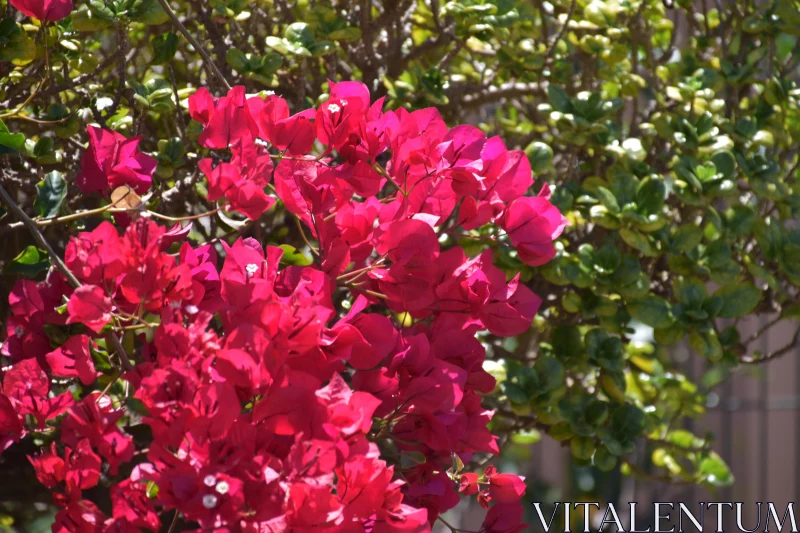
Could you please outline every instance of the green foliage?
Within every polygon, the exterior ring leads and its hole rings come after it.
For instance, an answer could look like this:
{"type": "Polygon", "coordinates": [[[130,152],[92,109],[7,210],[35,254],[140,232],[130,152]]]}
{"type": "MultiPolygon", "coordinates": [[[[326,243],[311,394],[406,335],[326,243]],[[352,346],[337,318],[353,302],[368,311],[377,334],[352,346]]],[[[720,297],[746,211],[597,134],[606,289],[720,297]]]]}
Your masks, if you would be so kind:
{"type": "Polygon", "coordinates": [[[48,254],[31,245],[26,247],[23,251],[9,262],[8,262],[3,270],[3,274],[13,274],[22,275],[26,277],[33,277],[49,268],[50,262],[47,255],[48,254]]]}
{"type": "Polygon", "coordinates": [[[56,171],[52,171],[45,176],[45,179],[37,184],[37,198],[34,204],[40,216],[46,218],[51,218],[57,216],[67,193],[67,184],[60,172],[56,171]]]}
{"type": "Polygon", "coordinates": [[[152,39],[151,43],[153,50],[153,64],[160,65],[169,62],[174,56],[178,48],[179,42],[178,36],[172,32],[168,32],[163,34],[157,35],[152,39]]]}
{"type": "MultiPolygon", "coordinates": [[[[392,108],[437,106],[451,123],[471,123],[525,151],[537,181],[532,194],[548,183],[553,201],[571,221],[552,263],[531,269],[507,251],[502,234],[472,234],[462,241],[474,255],[489,245],[510,277],[518,272],[544,302],[533,328],[512,342],[483,337],[490,359],[486,367],[500,382],[490,400],[498,407],[492,430],[509,434],[513,446],[525,446],[543,434],[567,443],[576,461],[603,469],[632,468],[624,456],[640,445],[666,477],[718,486],[732,482],[730,471],[710,448],[710,436],[698,437],[678,428],[682,419],[700,416],[706,410],[706,392],[738,366],[792,351],[781,347],[772,354],[754,355],[758,336],[741,338],[737,327],[751,316],[770,314],[797,325],[800,287],[800,230],[792,224],[800,213],[800,187],[798,183],[800,19],[796,1],[735,2],[729,10],[697,12],[694,2],[650,0],[482,0],[377,2],[365,13],[360,2],[247,2],[233,0],[193,3],[171,2],[186,29],[200,41],[230,85],[244,84],[250,93],[272,90],[288,99],[295,113],[315,102],[327,90],[327,80],[361,79],[392,108]],[[669,346],[683,342],[710,368],[693,384],[669,354],[669,346]]],[[[0,22],[0,164],[11,188],[22,192],[31,211],[45,217],[89,207],[75,192],[74,180],[80,166],[75,144],[86,145],[85,124],[97,122],[129,136],[143,135],[142,147],[159,160],[153,196],[145,200],[165,214],[182,215],[205,203],[206,189],[195,163],[207,154],[194,143],[199,128],[186,114],[186,98],[201,85],[220,95],[223,86],[155,0],[89,0],[66,19],[43,29],[27,19],[8,17],[0,22]],[[52,124],[23,121],[17,115],[52,124]]],[[[239,232],[277,243],[294,234],[279,207],[253,226],[219,213],[210,226],[195,224],[192,235],[208,240],[239,232]]],[[[4,255],[6,275],[41,275],[47,257],[31,245],[4,255]]],[[[286,264],[308,264],[310,252],[299,234],[283,255],[286,264]]]]}

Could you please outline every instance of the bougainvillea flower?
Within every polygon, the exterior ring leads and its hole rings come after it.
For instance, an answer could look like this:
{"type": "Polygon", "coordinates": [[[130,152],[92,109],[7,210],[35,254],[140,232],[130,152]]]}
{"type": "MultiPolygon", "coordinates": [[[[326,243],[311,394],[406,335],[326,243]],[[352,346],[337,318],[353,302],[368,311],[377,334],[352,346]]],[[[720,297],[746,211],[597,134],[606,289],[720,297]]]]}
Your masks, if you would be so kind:
{"type": "Polygon", "coordinates": [[[524,496],[526,489],[524,478],[516,475],[498,473],[496,467],[489,465],[484,472],[484,476],[488,481],[488,495],[491,500],[500,504],[517,502],[524,496]]]}
{"type": "Polygon", "coordinates": [[[105,294],[101,287],[89,285],[84,285],[75,290],[67,304],[67,310],[69,314],[68,323],[84,323],[88,328],[97,333],[111,320],[112,301],[105,294]]]}
{"type": "Polygon", "coordinates": [[[0,393],[0,452],[1,452],[20,439],[24,434],[24,428],[16,409],[9,398],[4,394],[0,393]]]}
{"type": "Polygon", "coordinates": [[[245,87],[237,86],[231,90],[227,96],[214,100],[205,88],[201,88],[189,98],[189,109],[192,117],[204,123],[206,127],[198,139],[201,144],[209,148],[227,148],[231,145],[244,140],[251,141],[256,137],[258,130],[256,123],[252,118],[246,104],[245,87]]]}
{"type": "Polygon", "coordinates": [[[73,4],[71,0],[10,0],[10,4],[26,15],[41,21],[56,22],[68,16],[71,12],[73,8],[73,4]]]}
{"type": "Polygon", "coordinates": [[[480,528],[480,533],[517,533],[524,530],[530,526],[522,522],[523,516],[523,508],[521,503],[500,504],[496,504],[490,508],[480,528]]]}
{"type": "Polygon", "coordinates": [[[522,197],[511,202],[504,212],[501,225],[508,234],[512,244],[517,249],[520,259],[532,266],[539,266],[546,263],[554,257],[556,252],[553,242],[562,232],[569,223],[556,207],[551,204],[545,197],[522,197]]]}
{"type": "Polygon", "coordinates": [[[128,185],[141,196],[150,188],[157,163],[156,159],[138,150],[141,137],[127,138],[116,132],[88,125],[89,147],[83,155],[81,172],[76,176],[76,184],[84,193],[97,192],[107,195],[114,189],[123,185],[128,185]]]}
{"type": "Polygon", "coordinates": [[[53,375],[57,377],[71,378],[76,377],[85,385],[90,385],[95,381],[97,374],[89,350],[89,343],[91,342],[88,336],[82,335],[78,335],[72,337],[62,346],[46,355],[46,359],[53,375]]]}

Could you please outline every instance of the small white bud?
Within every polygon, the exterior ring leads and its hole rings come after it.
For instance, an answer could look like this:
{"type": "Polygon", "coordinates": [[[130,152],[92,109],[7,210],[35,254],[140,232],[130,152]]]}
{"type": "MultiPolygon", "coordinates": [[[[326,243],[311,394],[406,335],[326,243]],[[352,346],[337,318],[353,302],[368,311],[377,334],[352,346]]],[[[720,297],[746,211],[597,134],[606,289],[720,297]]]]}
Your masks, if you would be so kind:
{"type": "Polygon", "coordinates": [[[204,507],[208,509],[213,509],[216,505],[218,501],[218,497],[212,494],[208,494],[203,497],[202,502],[204,507]]]}

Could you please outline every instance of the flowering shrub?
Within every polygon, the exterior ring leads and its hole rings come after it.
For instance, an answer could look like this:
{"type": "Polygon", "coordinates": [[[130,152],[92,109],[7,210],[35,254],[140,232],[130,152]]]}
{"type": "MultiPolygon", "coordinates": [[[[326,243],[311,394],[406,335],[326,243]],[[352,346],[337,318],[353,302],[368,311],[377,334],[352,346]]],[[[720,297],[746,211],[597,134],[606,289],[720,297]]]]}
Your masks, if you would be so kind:
{"type": "MultiPolygon", "coordinates": [[[[512,533],[521,530],[523,479],[488,468],[477,474],[464,469],[475,457],[500,451],[488,427],[493,413],[482,405],[482,395],[493,391],[496,380],[483,369],[485,351],[476,333],[515,336],[528,329],[542,301],[516,277],[509,280],[493,263],[490,250],[470,258],[460,246],[441,247],[448,235],[494,223],[505,231],[525,262],[538,266],[556,255],[553,243],[568,222],[549,201],[547,187],[536,197],[523,196],[533,183],[528,158],[472,126],[447,127],[435,109],[383,111],[383,99],[371,103],[368,88],[357,82],[330,83],[330,98],[321,106],[289,116],[287,103],[276,95],[248,96],[242,86],[217,99],[201,88],[189,100],[190,115],[205,127],[198,140],[215,154],[197,163],[208,180],[208,198],[255,221],[279,201],[315,243],[313,264],[280,266],[287,250],[246,238],[225,244],[221,269],[214,246],[182,243],[176,255],[168,251],[183,239],[181,226],[167,230],[140,208],[128,207],[114,226],[107,221],[71,237],[64,255],[65,273],[54,271],[43,282],[21,281],[14,286],[3,354],[13,363],[4,372],[0,402],[1,448],[33,434],[43,445],[30,459],[40,483],[51,490],[59,511],[53,532],[159,531],[164,514],[172,513],[201,531],[321,531],[424,532],[462,496],[475,496],[488,511],[481,533],[512,533]],[[101,482],[112,498],[108,516],[85,493],[101,482]]],[[[138,150],[138,140],[90,126],[90,142],[75,183],[87,194],[146,193],[155,168],[154,160],[138,150]]]]}
{"type": "MultiPolygon", "coordinates": [[[[232,249],[255,241],[266,258],[281,251],[277,272],[314,268],[332,280],[324,328],[335,329],[343,312],[371,347],[429,328],[428,344],[436,353],[464,346],[451,330],[465,331],[485,360],[481,366],[498,384],[465,382],[494,414],[489,426],[502,456],[493,463],[504,472],[527,473],[532,443],[543,437],[559,441],[598,490],[607,470],[716,488],[734,481],[705,427],[684,425],[715,405],[712,391],[734,372],[791,356],[800,344],[800,233],[795,222],[800,214],[798,0],[718,3],[681,0],[465,0],[192,2],[185,0],[0,0],[0,192],[0,311],[4,370],[33,357],[51,379],[29,417],[10,417],[0,464],[2,479],[33,479],[30,457],[51,449],[69,395],[78,402],[94,389],[126,413],[116,424],[143,452],[152,436],[131,368],[158,360],[154,330],[162,324],[160,308],[175,299],[214,315],[207,327],[219,335],[253,314],[231,314],[215,282],[232,249]],[[111,242],[110,275],[95,251],[100,240],[111,242]],[[150,232],[161,233],[162,254],[145,255],[150,232]],[[124,267],[133,259],[149,266],[140,273],[124,267]],[[430,106],[450,125],[472,124],[447,131],[430,106]],[[328,81],[361,80],[371,96],[362,87],[328,81]],[[169,280],[184,278],[191,271],[191,288],[169,280]],[[389,232],[389,220],[411,219],[389,232]],[[689,348],[677,358],[671,345],[689,348]]],[[[37,533],[34,522],[52,522],[50,492],[39,483],[0,484],[0,525],[37,533]]],[[[365,368],[389,357],[389,348],[361,348],[333,356],[348,387],[380,398],[388,388],[365,368]]],[[[81,492],[109,517],[113,514],[110,484],[130,476],[130,465],[148,459],[140,452],[109,478],[109,460],[93,448],[103,465],[98,485],[81,492]]],[[[475,508],[486,490],[485,455],[477,454],[449,479],[475,508]]],[[[404,417],[387,429],[369,428],[383,454],[416,431],[404,417]]],[[[392,461],[395,479],[415,480],[402,472],[424,456],[402,449],[392,461]]],[[[489,523],[500,529],[518,515],[491,501],[489,523]]],[[[575,502],[599,495],[585,493],[574,477],[571,489],[575,502]]],[[[70,464],[85,456],[72,444],[70,464]]],[[[447,437],[460,434],[446,417],[447,437]]],[[[5,396],[3,413],[19,405],[5,396]]],[[[531,507],[522,521],[537,520],[531,507]]]]}

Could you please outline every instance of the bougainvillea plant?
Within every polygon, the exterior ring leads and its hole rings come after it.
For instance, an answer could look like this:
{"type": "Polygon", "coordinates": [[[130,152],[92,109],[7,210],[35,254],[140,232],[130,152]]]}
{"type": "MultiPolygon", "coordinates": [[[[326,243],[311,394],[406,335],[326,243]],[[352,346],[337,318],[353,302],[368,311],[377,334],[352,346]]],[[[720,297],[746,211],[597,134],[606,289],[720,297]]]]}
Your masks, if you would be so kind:
{"type": "MultiPolygon", "coordinates": [[[[336,167],[324,179],[349,182],[363,202],[353,220],[381,221],[375,201],[397,193],[388,179],[379,194],[370,194],[381,182],[336,133],[325,136],[340,147],[327,154],[317,140],[317,109],[324,111],[332,80],[361,80],[387,110],[437,108],[447,125],[474,124],[489,138],[499,134],[510,148],[524,148],[536,181],[523,200],[503,208],[491,197],[463,193],[474,186],[457,175],[459,202],[439,235],[439,260],[457,245],[472,259],[488,253],[507,281],[515,279],[543,300],[531,328],[511,337],[491,323],[474,335],[486,352],[484,367],[499,384],[481,400],[494,414],[489,426],[502,453],[493,465],[505,472],[530,473],[538,438],[553,438],[570,450],[575,468],[569,494],[573,501],[598,497],[609,477],[631,473],[652,482],[700,483],[711,489],[732,484],[733,473],[714,449],[729,457],[701,421],[705,412],[727,404],[721,385],[732,373],[771,373],[800,347],[800,168],[797,148],[800,137],[800,0],[701,2],[684,0],[401,0],[389,2],[354,0],[210,0],[0,0],[0,186],[33,223],[31,228],[3,197],[0,214],[0,337],[14,353],[51,354],[48,368],[77,375],[53,379],[41,417],[59,409],[69,382],[78,401],[94,387],[119,404],[134,381],[112,379],[121,352],[139,367],[153,342],[150,325],[119,321],[115,307],[107,324],[104,296],[88,280],[73,306],[87,321],[66,323],[68,298],[52,297],[58,310],[35,337],[5,337],[24,306],[41,307],[39,297],[19,296],[46,280],[65,295],[77,285],[68,279],[78,233],[121,233],[147,217],[163,227],[165,251],[203,277],[212,262],[221,267],[238,238],[283,249],[278,268],[318,265],[344,248],[324,249],[329,235],[309,226],[302,199],[290,200],[277,170],[297,157],[336,167]],[[245,86],[245,95],[231,94],[236,102],[256,93],[275,114],[268,132],[256,118],[257,137],[266,142],[276,179],[261,182],[258,171],[236,169],[261,147],[227,148],[232,133],[219,129],[221,117],[242,111],[204,95],[226,96],[231,86],[245,86]],[[571,222],[554,244],[555,256],[545,264],[537,235],[520,231],[513,222],[534,215],[548,184],[551,202],[571,222]],[[91,368],[77,339],[90,336],[91,368]],[[267,98],[266,90],[284,97],[289,110],[267,98]],[[69,267],[52,271],[69,246],[69,267]],[[588,493],[579,481],[588,475],[596,482],[588,493]],[[97,310],[75,305],[96,300],[97,310]]],[[[33,482],[0,484],[0,531],[39,533],[53,521],[52,490],[33,482]]],[[[34,479],[31,457],[50,447],[59,432],[32,431],[0,454],[0,479],[34,479]]],[[[330,293],[337,314],[370,291],[396,298],[377,269],[330,293]]],[[[423,327],[431,319],[382,299],[363,312],[384,316],[403,329],[423,327]]],[[[113,508],[105,469],[97,485],[82,492],[109,516],[113,508]]],[[[135,417],[119,419],[125,433],[144,447],[153,433],[135,417]]],[[[462,473],[483,473],[485,455],[467,462],[462,473]]],[[[394,165],[389,149],[374,160],[385,173],[394,165]]],[[[446,521],[478,529],[470,512],[451,519],[446,521]]],[[[222,335],[221,310],[208,326],[222,335]]],[[[0,368],[10,368],[17,361],[0,354],[0,368]]],[[[159,324],[158,314],[147,310],[146,324],[159,324]]],[[[254,133],[252,123],[235,120],[236,127],[254,133]]],[[[128,416],[144,406],[128,399],[128,416]]],[[[529,496],[541,481],[528,476],[529,496]]],[[[525,522],[538,520],[529,505],[525,522]]],[[[366,251],[350,250],[352,263],[366,251]]],[[[26,431],[39,422],[25,419],[26,431]]]]}
{"type": "Polygon", "coordinates": [[[42,449],[29,460],[58,507],[54,533],[159,531],[165,516],[193,526],[185,530],[247,532],[425,532],[463,497],[474,497],[488,510],[481,533],[521,532],[523,479],[490,466],[469,468],[499,450],[482,396],[495,388],[495,379],[483,369],[486,351],[475,335],[482,331],[509,338],[528,329],[542,301],[527,287],[495,267],[490,250],[471,258],[451,237],[493,222],[528,265],[543,265],[557,253],[553,243],[568,222],[548,200],[548,187],[531,197],[532,175],[528,157],[472,126],[447,127],[436,109],[384,111],[382,98],[372,103],[366,86],[357,82],[330,83],[330,98],[317,108],[291,115],[283,97],[250,95],[239,85],[217,99],[202,87],[189,98],[190,116],[204,127],[198,141],[213,155],[196,163],[208,181],[208,200],[255,221],[281,201],[307,239],[314,260],[305,266],[281,264],[288,250],[247,238],[221,244],[225,259],[219,259],[213,242],[194,247],[184,240],[191,224],[204,222],[201,215],[168,227],[158,224],[138,196],[147,192],[157,162],[138,150],[138,141],[92,125],[77,184],[84,193],[110,197],[115,219],[70,237],[61,270],[52,270],[44,282],[21,281],[14,285],[3,353],[12,363],[4,369],[0,397],[0,449],[34,436],[42,449]],[[86,492],[99,484],[110,493],[111,513],[104,513],[86,492]]]}

